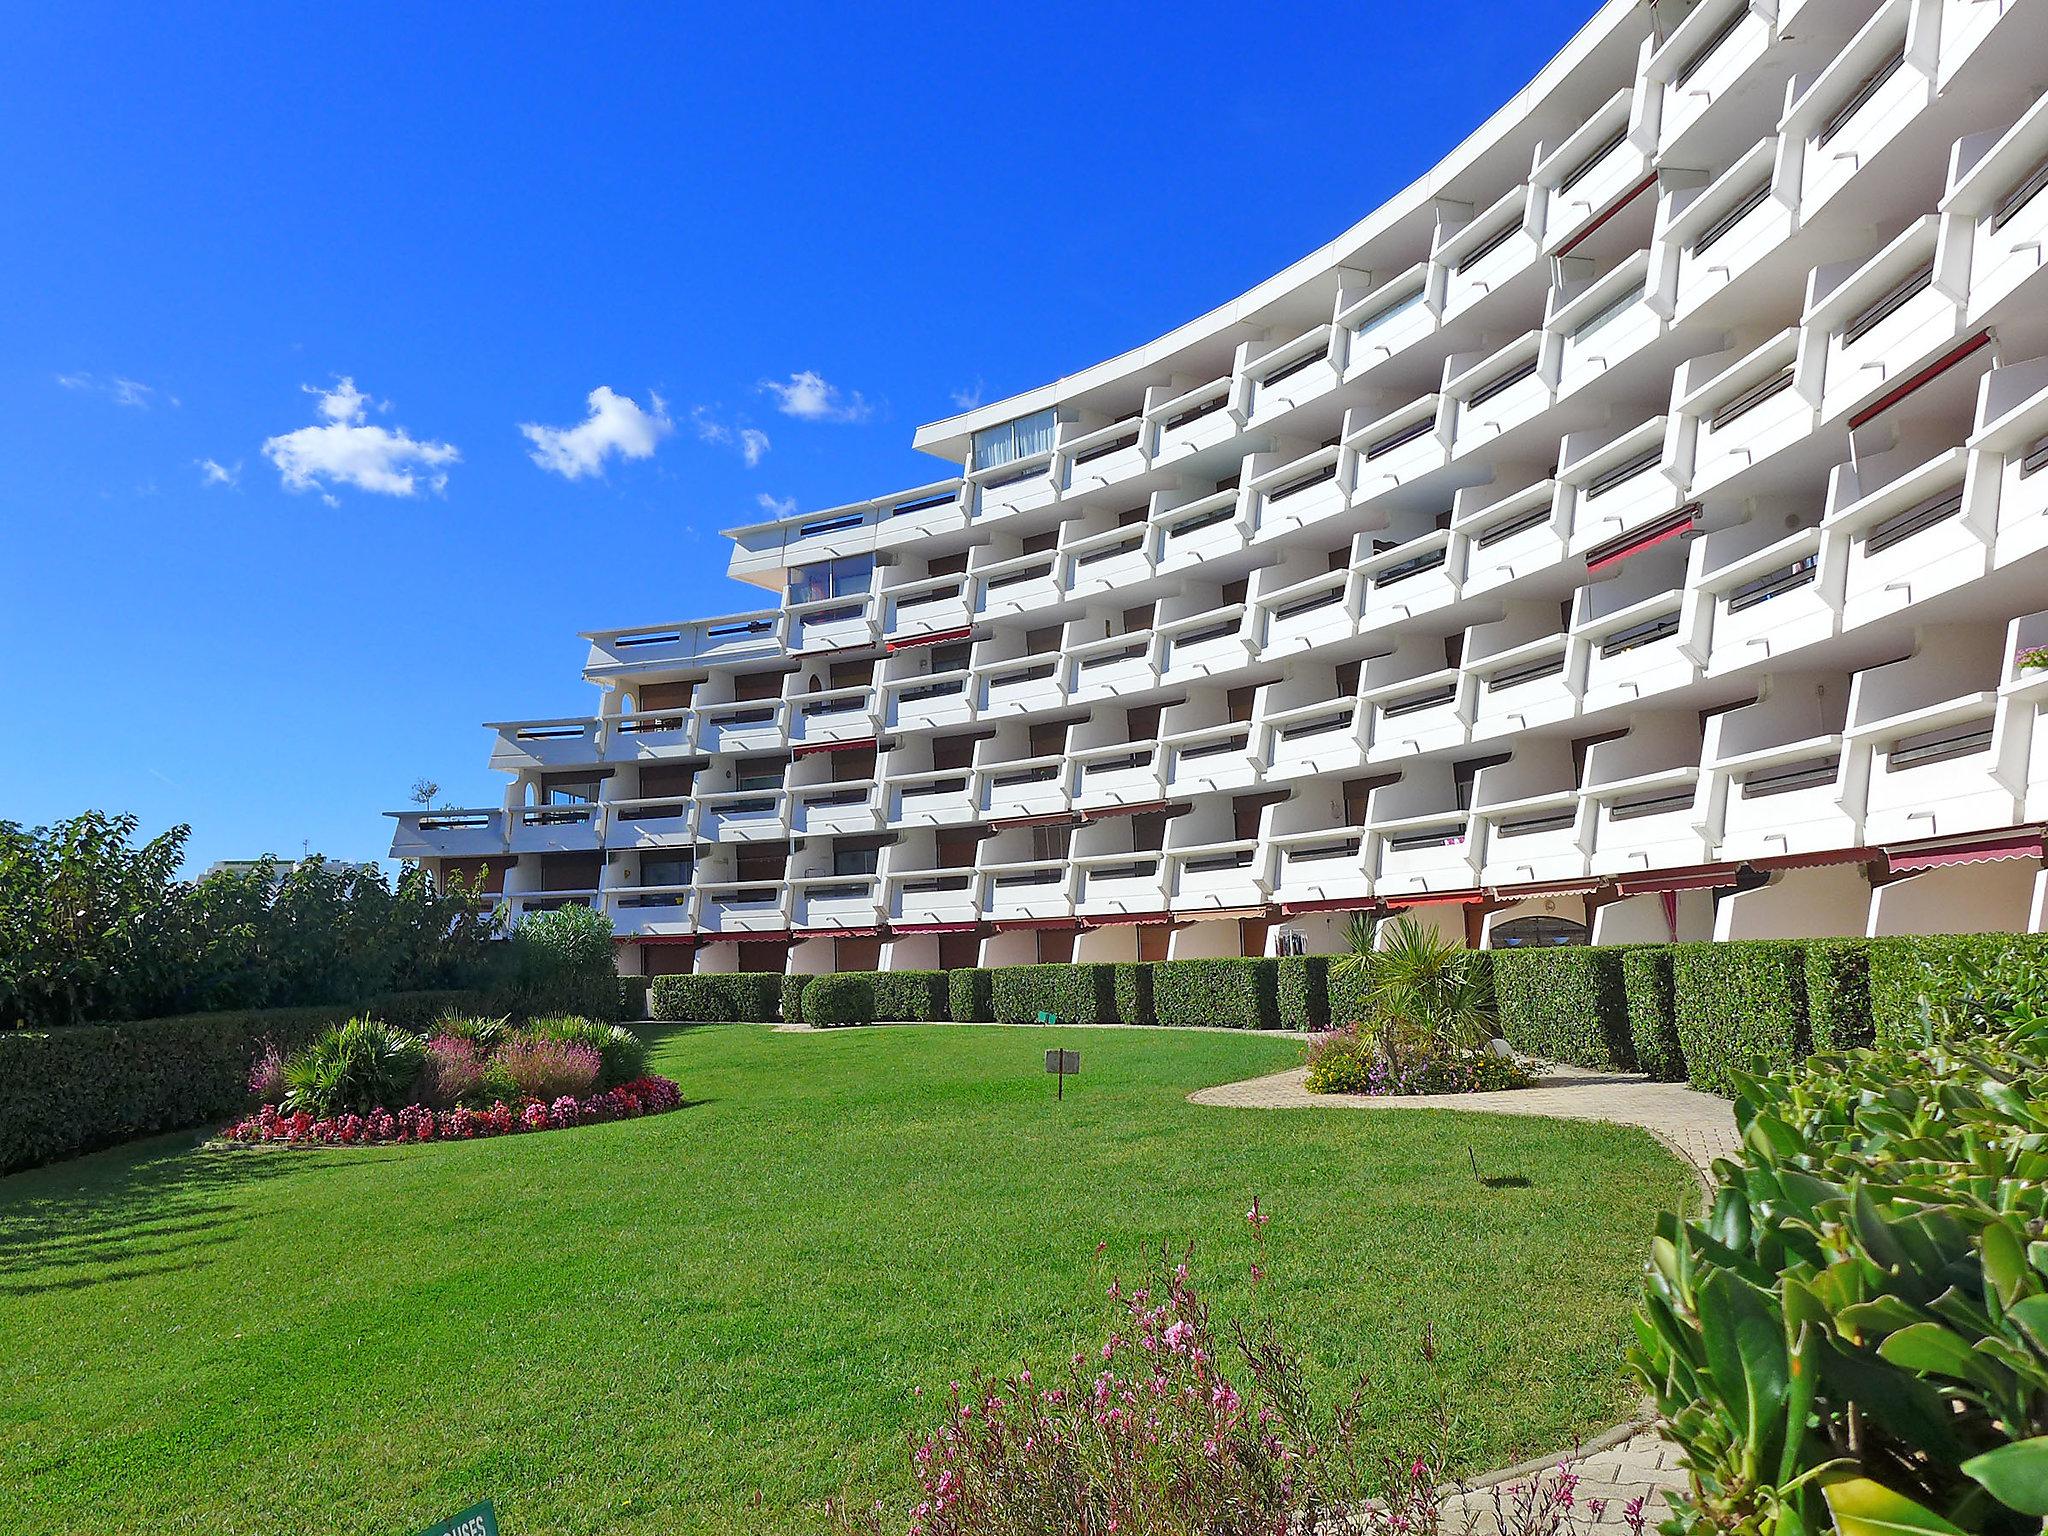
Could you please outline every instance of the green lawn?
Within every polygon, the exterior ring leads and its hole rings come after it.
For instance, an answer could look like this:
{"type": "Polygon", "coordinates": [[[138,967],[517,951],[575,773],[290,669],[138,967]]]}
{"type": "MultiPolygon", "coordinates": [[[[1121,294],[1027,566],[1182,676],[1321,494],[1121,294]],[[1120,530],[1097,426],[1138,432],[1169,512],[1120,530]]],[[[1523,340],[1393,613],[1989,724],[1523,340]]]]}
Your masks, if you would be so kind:
{"type": "Polygon", "coordinates": [[[891,1496],[907,1489],[902,1441],[950,1378],[1060,1356],[1103,1328],[1094,1264],[1136,1276],[1160,1243],[1196,1243],[1196,1268],[1224,1313],[1247,1301],[1245,1208],[1256,1191],[1268,1212],[1272,1291],[1289,1330],[1333,1381],[1369,1368],[1383,1398],[1389,1446],[1405,1441],[1400,1419],[1441,1390],[1452,1397],[1467,1471],[1551,1449],[1625,1414],[1636,1398],[1620,1367],[1638,1269],[1656,1210],[1686,1198],[1689,1177],[1643,1132],[1584,1124],[1429,1112],[1247,1111],[1192,1106],[1187,1091],[1294,1064],[1297,1041],[1217,1032],[1059,1031],[1086,1068],[1060,1105],[1041,1069],[1048,1033],[929,1025],[796,1035],[731,1025],[659,1033],[651,1065],[682,1082],[688,1108],[663,1117],[528,1138],[360,1151],[205,1150],[174,1136],[0,1181],[0,1480],[8,1532],[412,1532],[488,1494],[507,1533],[814,1530],[818,1501],[842,1488],[891,1496]],[[1434,1368],[1417,1349],[1427,1319],[1441,1348],[1434,1368]]]}

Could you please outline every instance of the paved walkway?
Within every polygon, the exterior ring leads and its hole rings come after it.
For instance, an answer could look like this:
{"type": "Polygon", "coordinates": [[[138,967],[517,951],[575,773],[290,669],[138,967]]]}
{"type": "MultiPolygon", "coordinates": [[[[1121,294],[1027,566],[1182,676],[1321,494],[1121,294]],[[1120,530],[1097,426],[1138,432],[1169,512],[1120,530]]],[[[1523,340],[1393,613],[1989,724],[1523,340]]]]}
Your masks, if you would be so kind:
{"type": "MultiPolygon", "coordinates": [[[[1421,1108],[1543,1116],[1634,1125],[1648,1130],[1694,1169],[1704,1186],[1712,1188],[1714,1159],[1735,1156],[1740,1142],[1729,1103],[1681,1085],[1652,1082],[1640,1076],[1544,1064],[1534,1086],[1527,1089],[1469,1094],[1392,1097],[1310,1094],[1305,1087],[1305,1067],[1195,1092],[1188,1097],[1196,1104],[1241,1108],[1363,1110],[1421,1108]]],[[[1513,1526],[1517,1496],[1508,1489],[1530,1487],[1536,1479],[1555,1480],[1557,1463],[1567,1459],[1579,1480],[1573,1493],[1582,1514],[1593,1499],[1604,1503],[1598,1519],[1584,1522],[1593,1532],[1622,1532],[1630,1528],[1629,1502],[1641,1498],[1641,1516],[1650,1531],[1667,1515],[1666,1492],[1685,1487],[1678,1449],[1651,1425],[1626,1425],[1597,1438],[1585,1448],[1492,1475],[1471,1491],[1453,1495],[1444,1506],[1444,1531],[1496,1536],[1498,1528],[1491,1484],[1503,1484],[1500,1498],[1513,1526]]]]}

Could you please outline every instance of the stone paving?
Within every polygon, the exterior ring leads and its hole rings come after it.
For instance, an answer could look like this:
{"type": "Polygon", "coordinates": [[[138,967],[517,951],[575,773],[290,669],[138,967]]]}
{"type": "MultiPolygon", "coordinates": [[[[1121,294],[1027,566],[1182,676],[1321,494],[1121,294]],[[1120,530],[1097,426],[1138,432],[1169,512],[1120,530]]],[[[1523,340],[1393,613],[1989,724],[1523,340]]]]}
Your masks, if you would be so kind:
{"type": "MultiPolygon", "coordinates": [[[[1603,1073],[1583,1068],[1542,1064],[1535,1085],[1527,1089],[1473,1094],[1394,1097],[1310,1094],[1305,1087],[1305,1067],[1195,1092],[1188,1097],[1196,1104],[1241,1108],[1367,1110],[1425,1108],[1542,1116],[1633,1125],[1647,1129],[1690,1166],[1710,1189],[1714,1159],[1734,1156],[1740,1143],[1730,1104],[1682,1085],[1652,1082],[1638,1075],[1603,1073]]],[[[1581,1520],[1594,1533],[1629,1530],[1628,1502],[1642,1498],[1641,1517],[1652,1532],[1667,1512],[1666,1494],[1686,1485],[1678,1449],[1647,1421],[1611,1430],[1583,1447],[1493,1475],[1445,1500],[1444,1532],[1498,1536],[1492,1484],[1525,1485],[1537,1477],[1554,1477],[1558,1462],[1568,1460],[1580,1480],[1575,1491],[1581,1515],[1593,1499],[1604,1501],[1599,1518],[1581,1520]]],[[[1504,1487],[1500,1496],[1513,1525],[1514,1498],[1504,1487]]]]}

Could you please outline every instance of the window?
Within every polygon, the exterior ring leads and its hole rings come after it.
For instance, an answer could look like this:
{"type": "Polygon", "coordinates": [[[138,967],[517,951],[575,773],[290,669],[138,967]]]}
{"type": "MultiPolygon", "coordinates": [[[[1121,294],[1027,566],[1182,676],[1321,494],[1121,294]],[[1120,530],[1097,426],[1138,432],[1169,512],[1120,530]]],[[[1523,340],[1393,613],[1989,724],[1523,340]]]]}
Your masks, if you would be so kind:
{"type": "Polygon", "coordinates": [[[1050,451],[1053,445],[1056,412],[1049,408],[1001,425],[976,432],[973,437],[972,466],[977,471],[995,468],[1050,451]]]}
{"type": "Polygon", "coordinates": [[[1488,937],[1489,946],[1495,948],[1542,947],[1588,944],[1590,935],[1584,924],[1553,916],[1529,916],[1494,925],[1488,937]]]}
{"type": "Polygon", "coordinates": [[[693,859],[686,857],[642,858],[640,885],[647,886],[677,886],[691,884],[693,859]]]}
{"type": "Polygon", "coordinates": [[[1817,145],[1824,148],[1854,117],[1904,64],[1903,46],[1877,69],[1863,79],[1849,96],[1824,124],[1817,138],[1817,145]]]}
{"type": "Polygon", "coordinates": [[[797,568],[791,572],[790,603],[799,604],[831,598],[865,595],[871,582],[874,564],[872,555],[860,555],[833,559],[797,568]]]}
{"type": "Polygon", "coordinates": [[[833,856],[833,875],[839,878],[854,878],[872,876],[878,871],[879,849],[874,847],[841,847],[835,849],[833,856]]]}
{"type": "Polygon", "coordinates": [[[545,790],[544,803],[553,806],[577,806],[594,804],[598,798],[599,786],[597,780],[581,781],[549,782],[545,790]]]}

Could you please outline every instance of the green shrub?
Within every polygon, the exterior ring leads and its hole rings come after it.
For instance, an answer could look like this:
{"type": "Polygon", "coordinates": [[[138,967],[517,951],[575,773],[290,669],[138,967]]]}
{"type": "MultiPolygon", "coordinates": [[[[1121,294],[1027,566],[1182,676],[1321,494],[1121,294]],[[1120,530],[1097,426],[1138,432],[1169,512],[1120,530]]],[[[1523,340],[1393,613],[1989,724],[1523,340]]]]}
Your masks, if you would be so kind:
{"type": "Polygon", "coordinates": [[[648,1016],[649,1002],[652,978],[644,975],[622,975],[617,978],[619,993],[617,1017],[623,1019],[642,1019],[648,1016]]]}
{"type": "Polygon", "coordinates": [[[992,973],[991,1004],[995,1020],[1005,1023],[1031,1023],[1042,1010],[1054,1013],[1061,1023],[1091,1025],[1114,1023],[1117,1017],[1113,963],[1043,963],[996,968],[992,973]]]}
{"type": "Polygon", "coordinates": [[[524,917],[511,935],[516,1010],[525,1013],[569,1013],[608,1019],[616,1017],[621,1002],[614,953],[612,919],[591,907],[571,904],[524,917]]]}
{"type": "Polygon", "coordinates": [[[809,974],[790,974],[782,977],[779,987],[779,1015],[782,1022],[792,1024],[803,1022],[802,997],[808,985],[815,977],[809,974]]]}
{"type": "Polygon", "coordinates": [[[1624,950],[1614,946],[1558,946],[1534,949],[1507,949],[1493,952],[1492,963],[1499,1032],[1518,1050],[1544,1058],[1594,1068],[1634,1070],[1635,1059],[1622,967],[1624,950]]]}
{"type": "Polygon", "coordinates": [[[1116,1016],[1119,1022],[1129,1025],[1154,1025],[1158,1023],[1154,1002],[1152,965],[1144,962],[1119,962],[1114,965],[1114,988],[1116,1016]]]}
{"type": "Polygon", "coordinates": [[[782,976],[772,973],[725,973],[657,977],[651,990],[654,1018],[674,1022],[775,1022],[780,1002],[782,976]]]}
{"type": "Polygon", "coordinates": [[[937,1022],[948,1019],[946,972],[937,970],[876,971],[872,976],[874,1018],[884,1021],[937,1022]]]}
{"type": "Polygon", "coordinates": [[[1873,1039],[1870,1005],[1870,944],[1865,940],[1836,938],[1805,941],[1806,985],[1812,1048],[1817,1051],[1838,1051],[1871,1044],[1873,1039]]]}
{"type": "Polygon", "coordinates": [[[947,973],[948,1016],[954,1023],[989,1022],[993,1020],[991,983],[992,971],[985,968],[956,968],[947,973]]]}
{"type": "Polygon", "coordinates": [[[1331,984],[1331,956],[1281,956],[1277,964],[1277,1002],[1281,1027],[1298,1031],[1324,1031],[1332,1024],[1331,984]]]}
{"type": "Polygon", "coordinates": [[[1332,957],[1326,973],[1329,1019],[1332,1026],[1366,1021],[1371,1017],[1370,998],[1373,987],[1373,961],[1370,955],[1332,957]]]}
{"type": "Polygon", "coordinates": [[[804,1003],[807,1021],[814,1027],[827,1028],[871,1024],[877,1016],[875,983],[878,973],[842,973],[818,976],[805,990],[804,1003]]]}
{"type": "Polygon", "coordinates": [[[1672,945],[1634,945],[1623,949],[1621,964],[1629,1027],[1637,1069],[1656,1081],[1681,1082],[1688,1076],[1677,1030],[1673,991],[1672,945]]]}
{"type": "Polygon", "coordinates": [[[1154,969],[1154,1005],[1160,1023],[1172,1025],[1208,1025],[1237,1028],[1274,1029],[1280,1027],[1278,992],[1278,961],[1270,957],[1194,959],[1158,962],[1154,969]]]}
{"type": "Polygon", "coordinates": [[[345,1113],[363,1114],[377,1108],[399,1109],[414,1101],[414,1088],[425,1059],[425,1040],[419,1035],[372,1018],[353,1017],[326,1031],[286,1058],[282,1079],[287,1090],[282,1108],[325,1118],[345,1113]]]}
{"type": "Polygon", "coordinates": [[[1676,1533],[1878,1531],[2007,1536],[2038,1530],[2048,1484],[2040,1435],[2048,1419],[2048,1272],[2037,1240],[2048,1220],[2048,1071],[2037,1020],[2022,1029],[1996,1026],[1963,1046],[1886,1047],[1822,1056],[1757,1081],[1737,1076],[1741,1163],[1726,1164],[1711,1214],[1688,1224],[1662,1217],[1632,1359],[1691,1469],[1692,1488],[1664,1529],[1676,1533]]]}
{"type": "Polygon", "coordinates": [[[1734,1094],[1740,1074],[1767,1071],[1790,1065],[1806,1054],[1810,1042],[1803,943],[1784,939],[1686,943],[1672,948],[1673,984],[1677,1032],[1691,1085],[1725,1096],[1734,1094]]]}
{"type": "Polygon", "coordinates": [[[605,1089],[641,1077],[645,1072],[647,1044],[633,1028],[575,1016],[536,1020],[528,1029],[532,1036],[588,1046],[598,1052],[601,1064],[599,1087],[605,1089]]]}
{"type": "Polygon", "coordinates": [[[1945,1008],[1984,990],[1988,983],[2009,999],[2027,975],[2048,976],[2048,935],[1977,934],[1884,939],[1870,942],[1868,958],[1868,996],[1873,1035],[1880,1042],[1910,1042],[1921,1037],[1922,999],[1938,1000],[1945,1008]]]}
{"type": "Polygon", "coordinates": [[[1375,1029],[1348,1024],[1319,1034],[1309,1047],[1305,1087],[1312,1093],[1347,1093],[1389,1096],[1500,1091],[1529,1086],[1529,1073],[1518,1061],[1487,1049],[1462,1045],[1441,1034],[1408,1024],[1390,1023],[1375,1029]]]}

